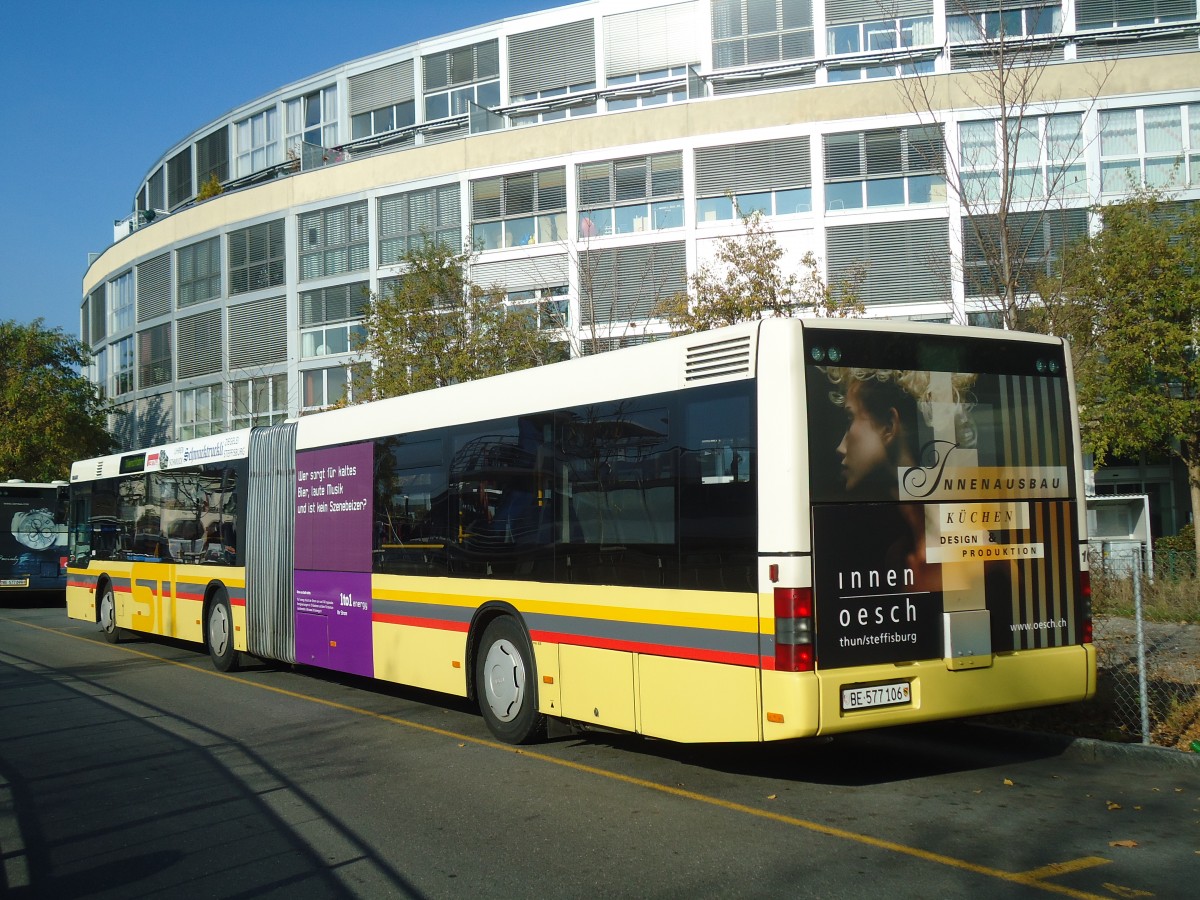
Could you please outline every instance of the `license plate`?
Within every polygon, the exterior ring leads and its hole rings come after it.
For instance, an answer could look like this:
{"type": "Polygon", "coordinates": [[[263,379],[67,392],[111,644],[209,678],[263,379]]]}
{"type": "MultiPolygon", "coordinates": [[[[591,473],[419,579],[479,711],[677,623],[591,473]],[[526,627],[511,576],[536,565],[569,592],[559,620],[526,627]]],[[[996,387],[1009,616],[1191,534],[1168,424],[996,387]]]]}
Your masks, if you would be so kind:
{"type": "Polygon", "coordinates": [[[852,711],[862,709],[907,704],[911,702],[911,686],[908,681],[885,684],[842,689],[841,707],[843,711],[852,711]]]}
{"type": "Polygon", "coordinates": [[[0,587],[27,587],[29,583],[28,578],[22,579],[0,579],[0,587]]]}

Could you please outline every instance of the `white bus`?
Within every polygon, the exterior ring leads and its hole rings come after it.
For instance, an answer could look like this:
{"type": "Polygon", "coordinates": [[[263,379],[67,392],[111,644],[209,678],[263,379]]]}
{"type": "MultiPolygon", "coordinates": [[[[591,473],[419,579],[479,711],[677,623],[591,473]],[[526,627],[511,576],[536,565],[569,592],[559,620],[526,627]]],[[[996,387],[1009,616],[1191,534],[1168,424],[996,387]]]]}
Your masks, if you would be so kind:
{"type": "Polygon", "coordinates": [[[205,643],[218,668],[232,669],[241,653],[347,672],[476,699],[489,728],[501,739],[523,743],[543,736],[548,718],[689,742],[780,740],[1082,700],[1095,691],[1082,478],[1068,349],[1060,340],[1016,333],[889,322],[771,319],[306,417],[287,423],[80,462],[73,467],[68,614],[99,623],[113,641],[124,629],[205,643]]]}

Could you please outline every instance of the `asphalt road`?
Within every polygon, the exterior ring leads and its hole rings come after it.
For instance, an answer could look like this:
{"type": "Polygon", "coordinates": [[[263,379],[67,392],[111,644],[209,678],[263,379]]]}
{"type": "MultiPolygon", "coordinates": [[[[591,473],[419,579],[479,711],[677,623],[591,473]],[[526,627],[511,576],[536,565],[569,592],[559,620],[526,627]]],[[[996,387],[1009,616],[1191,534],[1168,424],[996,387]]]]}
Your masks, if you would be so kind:
{"type": "Polygon", "coordinates": [[[623,736],[564,732],[543,746],[517,749],[492,742],[477,712],[458,700],[258,662],[232,676],[217,674],[201,652],[173,642],[129,637],[118,646],[104,644],[94,626],[68,620],[62,607],[15,607],[0,602],[0,897],[122,897],[760,897],[1192,897],[1200,893],[1200,760],[1179,752],[1060,742],[957,723],[790,745],[687,747],[623,736]]]}

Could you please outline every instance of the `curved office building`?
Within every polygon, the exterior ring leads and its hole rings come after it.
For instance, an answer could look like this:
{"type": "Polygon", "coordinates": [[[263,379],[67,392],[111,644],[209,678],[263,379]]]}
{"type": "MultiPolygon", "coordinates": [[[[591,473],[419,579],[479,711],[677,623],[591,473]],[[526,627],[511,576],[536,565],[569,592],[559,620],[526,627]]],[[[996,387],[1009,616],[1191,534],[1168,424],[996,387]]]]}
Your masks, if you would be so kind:
{"type": "Polygon", "coordinates": [[[301,414],[353,395],[361,366],[351,350],[367,297],[397,275],[400,254],[427,235],[479,248],[471,273],[476,282],[501,285],[513,303],[534,303],[549,328],[567,322],[565,341],[575,354],[643,340],[665,331],[653,314],[740,226],[734,210],[759,210],[795,267],[809,251],[833,285],[865,267],[864,299],[872,316],[986,323],[987,267],[966,224],[997,188],[1005,144],[985,79],[998,34],[1008,35],[1009,57],[1040,72],[1013,160],[1034,260],[1047,265],[1063,241],[1087,229],[1089,205],[1121,196],[1135,181],[1167,186],[1200,198],[1200,63],[1197,0],[1027,0],[938,0],[593,0],[455,31],[338,66],[254,99],[183,137],[152,163],[111,246],[93,260],[82,283],[81,336],[97,353],[93,373],[124,412],[113,426],[126,446],[182,439],[301,414]]]}

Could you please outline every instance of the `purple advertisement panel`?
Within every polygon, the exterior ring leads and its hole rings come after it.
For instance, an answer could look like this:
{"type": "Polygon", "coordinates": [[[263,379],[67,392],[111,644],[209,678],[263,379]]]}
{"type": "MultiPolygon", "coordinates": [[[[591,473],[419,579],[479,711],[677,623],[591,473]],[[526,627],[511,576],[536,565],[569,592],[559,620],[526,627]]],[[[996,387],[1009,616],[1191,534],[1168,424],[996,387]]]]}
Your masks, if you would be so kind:
{"type": "Polygon", "coordinates": [[[369,573],[297,571],[295,575],[296,649],[297,662],[369,677],[373,675],[371,577],[369,573]]]}
{"type": "Polygon", "coordinates": [[[370,572],[372,567],[373,505],[373,446],[365,443],[333,448],[298,452],[296,456],[296,546],[295,565],[297,570],[314,570],[370,572]]]}

